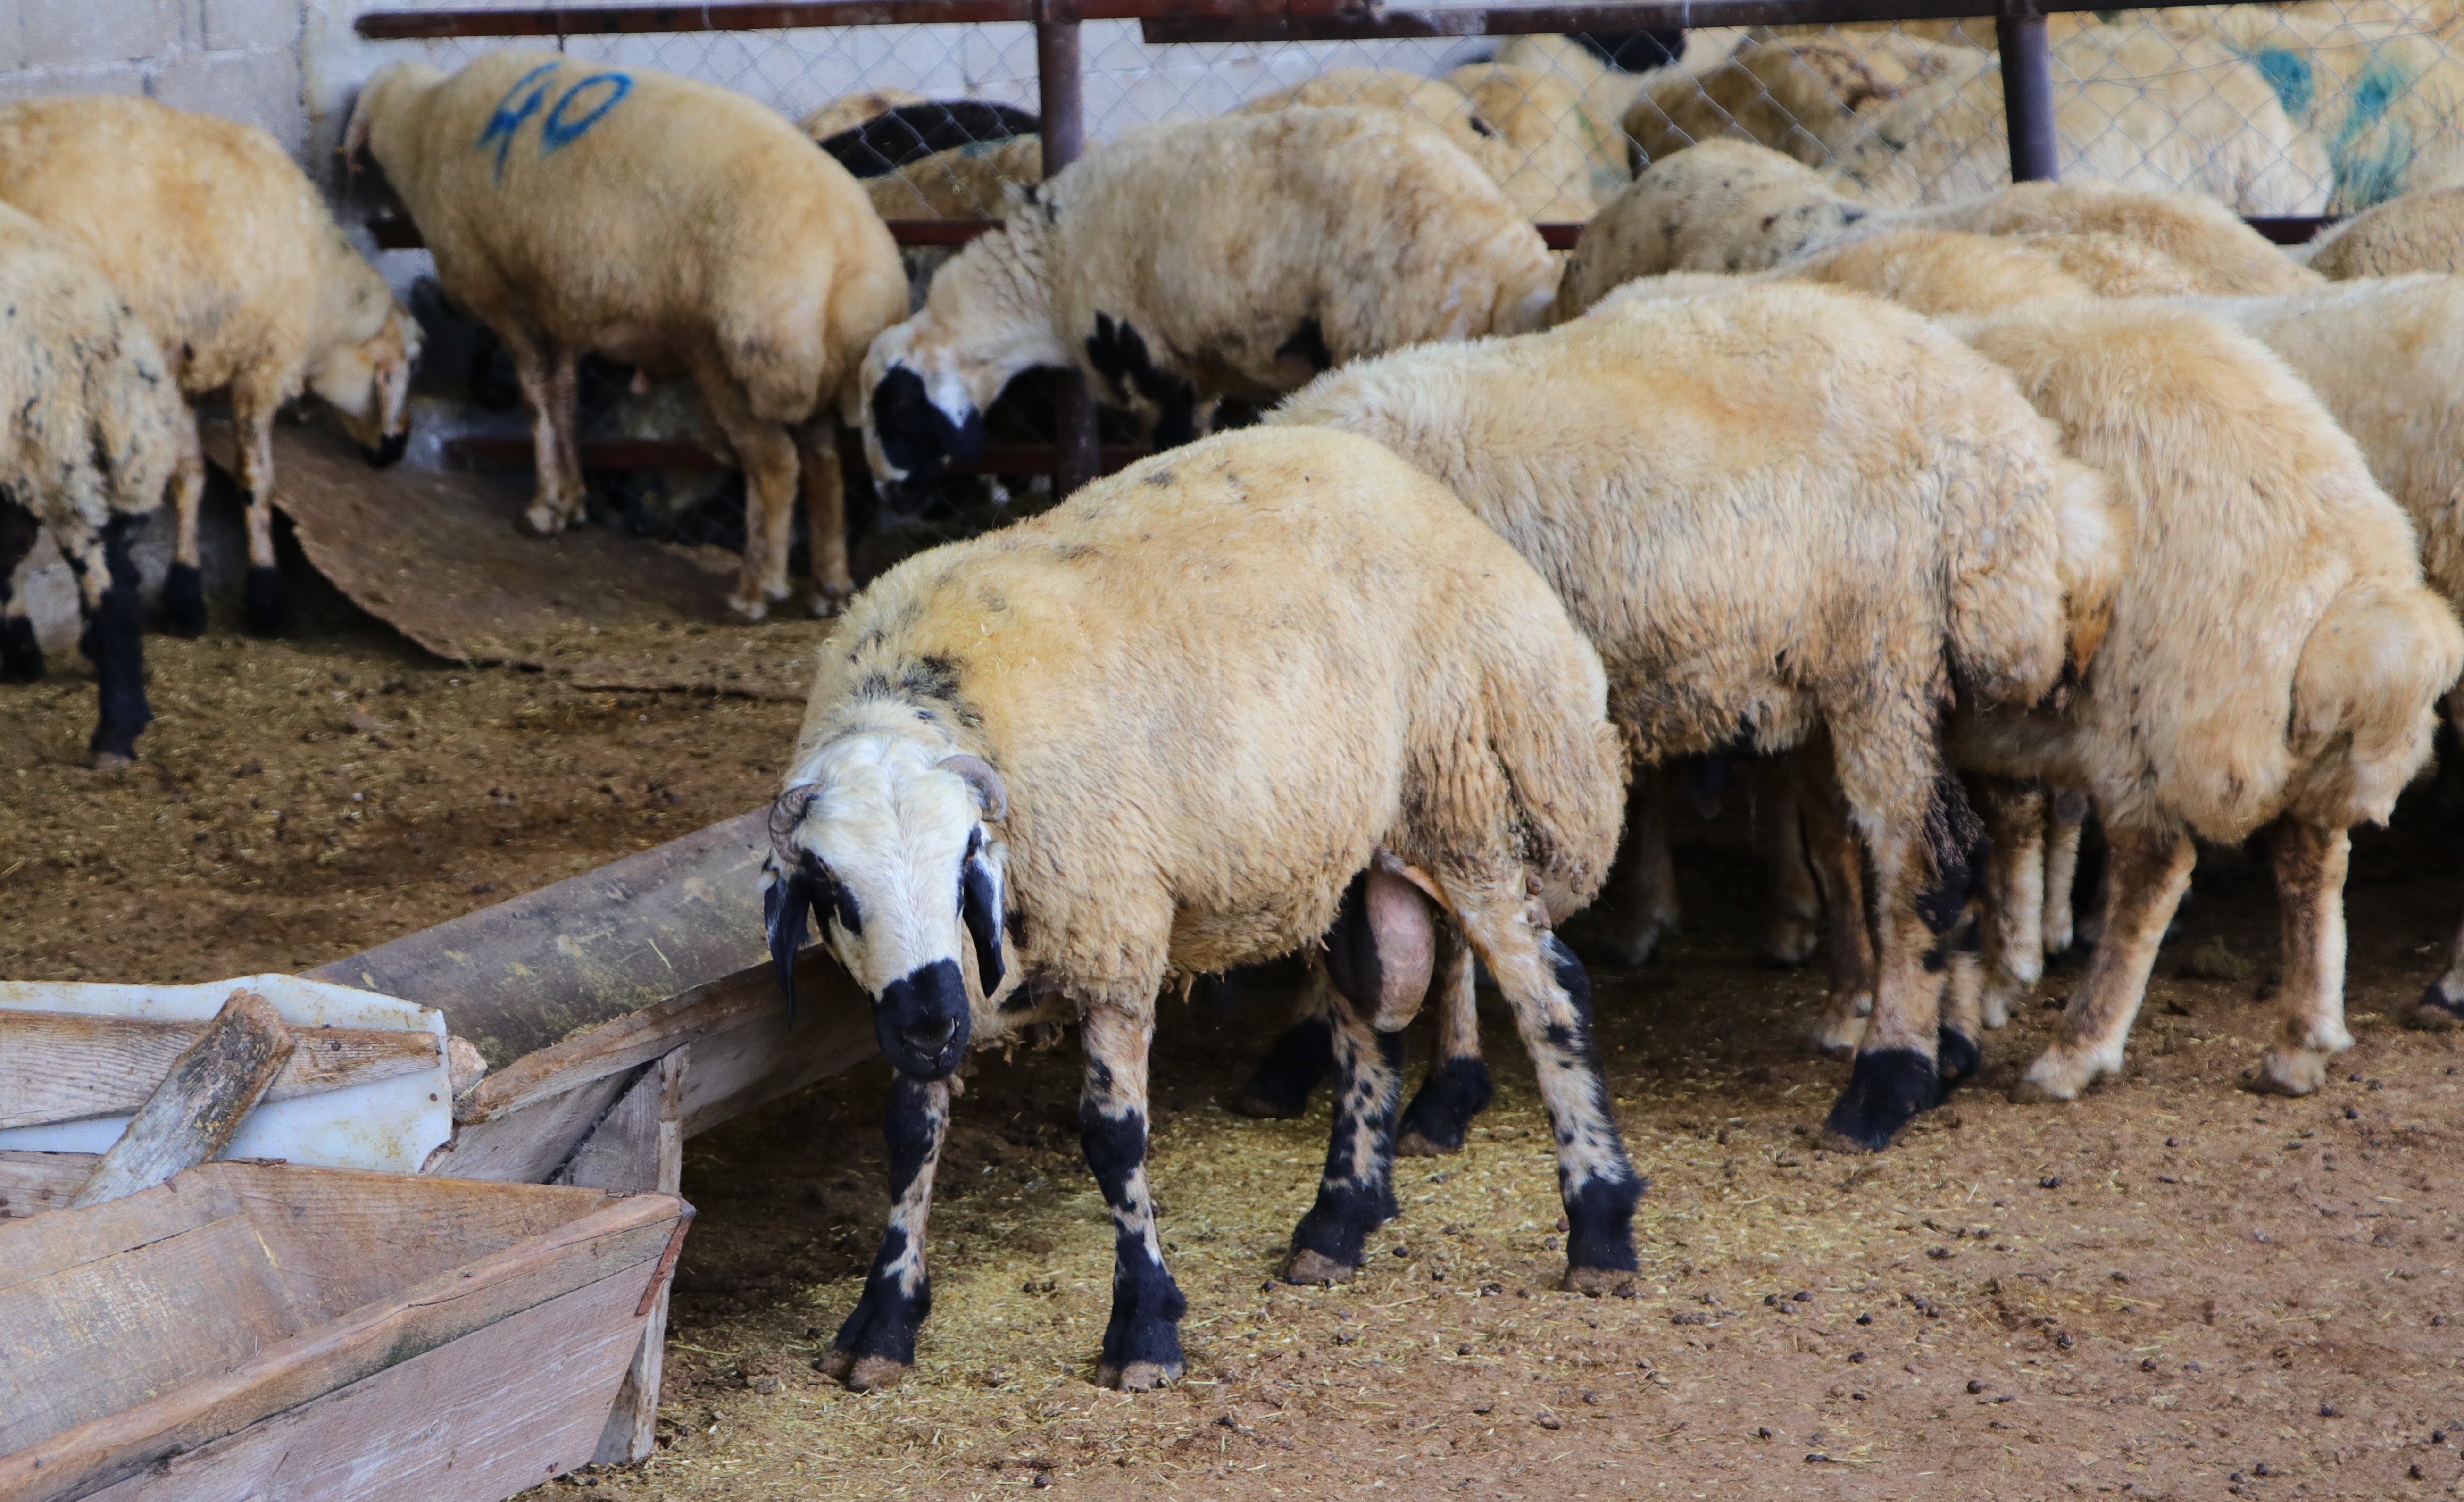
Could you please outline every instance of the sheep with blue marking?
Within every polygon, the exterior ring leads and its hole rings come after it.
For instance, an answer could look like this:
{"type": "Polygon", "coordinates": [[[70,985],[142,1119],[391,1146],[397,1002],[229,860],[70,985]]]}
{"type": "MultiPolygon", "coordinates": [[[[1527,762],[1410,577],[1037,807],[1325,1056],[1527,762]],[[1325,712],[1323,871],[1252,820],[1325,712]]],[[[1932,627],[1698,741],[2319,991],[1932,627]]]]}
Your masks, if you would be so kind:
{"type": "Polygon", "coordinates": [[[746,548],[729,608],[749,621],[789,597],[788,559],[799,483],[809,514],[813,609],[832,614],[851,592],[834,420],[852,417],[863,350],[905,310],[908,290],[895,245],[854,178],[774,112],[730,90],[649,70],[593,66],[552,53],[506,52],[481,55],[451,76],[420,62],[384,69],[362,91],[345,134],[345,152],[367,152],[420,228],[446,293],[492,329],[510,350],[533,427],[538,491],[522,523],[546,537],[579,521],[585,497],[576,435],[579,360],[591,353],[630,365],[653,379],[686,374],[747,475],[746,548]]]}
{"type": "Polygon", "coordinates": [[[1534,328],[1555,289],[1556,267],[1537,232],[1482,169],[1433,126],[1381,109],[1297,108],[1155,124],[1096,148],[1045,184],[1014,192],[1004,230],[979,237],[935,275],[922,312],[880,336],[864,363],[864,440],[875,478],[892,487],[928,482],[979,455],[984,413],[1013,376],[1039,366],[1081,369],[1099,399],[1135,413],[1164,448],[1206,432],[1220,399],[1272,400],[1344,361],[1408,344],[1534,328]]]}
{"type": "MultiPolygon", "coordinates": [[[[2094,475],[2060,456],[2057,434],[1992,364],[1906,311],[1857,295],[1791,284],[1610,308],[1543,335],[1401,351],[1331,373],[1277,408],[1269,422],[1338,429],[1375,438],[1436,475],[1552,584],[1607,665],[1611,707],[1639,762],[1727,749],[1789,750],[1825,731],[1851,822],[1878,872],[1881,957],[1870,1025],[1830,1127],[1858,1147],[1879,1148],[1976,1060],[1976,1040],[1938,1022],[1929,957],[1956,917],[1982,854],[1976,824],[1939,749],[1952,703],[2032,704],[2094,653],[2112,583],[2115,524],[2094,475]]],[[[1460,1142],[1467,1110],[1441,1078],[1406,1122],[1437,1147],[1460,1142]]]]}
{"type": "Polygon", "coordinates": [[[1483,960],[1515,1010],[1553,1127],[1569,1231],[1567,1287],[1596,1294],[1632,1284],[1631,1217],[1642,1184],[1626,1158],[1590,1040],[1588,981],[1551,927],[1596,891],[1615,841],[1624,764],[1598,660],[1542,579],[1437,483],[1367,439],[1304,429],[1230,432],[1146,460],[1017,526],[914,557],[873,583],[824,646],[810,705],[775,809],[764,879],[770,943],[786,985],[809,919],[867,995],[894,1081],[888,1122],[893,1210],[863,1294],[821,1365],[857,1389],[887,1385],[907,1371],[931,1299],[922,1242],[936,1157],[960,1058],[1037,1019],[1076,1019],[1086,1051],[1081,1138],[1114,1223],[1113,1303],[1097,1374],[1104,1385],[1149,1389],[1180,1374],[1182,1297],[1166,1269],[1146,1179],[1148,1047],[1165,985],[1307,948],[1318,953],[1341,1011],[1346,1073],[1325,1181],[1295,1234],[1287,1275],[1313,1283],[1346,1275],[1389,1215],[1400,1027],[1429,982],[1441,923],[1483,960]]]}
{"type": "Polygon", "coordinates": [[[165,484],[194,448],[194,430],[170,373],[142,321],[80,248],[18,211],[0,204],[0,683],[39,680],[45,668],[24,600],[25,564],[39,536],[49,534],[75,573],[83,630],[78,646],[96,668],[100,709],[89,745],[89,764],[113,768],[134,759],[136,739],[152,718],[144,691],[141,606],[131,546],[161,502],[165,484]]]}
{"type": "MultiPolygon", "coordinates": [[[[304,393],[316,395],[376,465],[394,463],[407,445],[409,386],[420,332],[374,267],[349,245],[317,190],[268,133],[256,127],[124,96],[60,96],[0,106],[0,198],[78,244],[125,298],[192,402],[226,392],[232,411],[239,485],[246,503],[249,562],[244,597],[251,629],[275,634],[291,624],[274,548],[272,425],[278,410],[304,393]]],[[[198,635],[207,626],[198,551],[198,514],[206,485],[202,451],[190,440],[173,483],[176,541],[163,603],[166,624],[178,634],[198,635]]]]}

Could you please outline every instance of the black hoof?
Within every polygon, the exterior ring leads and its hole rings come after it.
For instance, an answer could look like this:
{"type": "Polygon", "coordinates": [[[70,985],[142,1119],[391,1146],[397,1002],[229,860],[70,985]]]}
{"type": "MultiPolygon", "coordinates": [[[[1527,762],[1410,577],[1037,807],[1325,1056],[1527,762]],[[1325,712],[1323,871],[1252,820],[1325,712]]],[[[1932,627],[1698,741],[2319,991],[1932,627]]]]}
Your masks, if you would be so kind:
{"type": "MultiPolygon", "coordinates": [[[[1112,1310],[1101,1349],[1100,1368],[1113,1374],[1144,1373],[1167,1380],[1181,1373],[1184,1358],[1177,1326],[1186,1310],[1185,1299],[1166,1271],[1157,1264],[1125,1268],[1116,1263],[1112,1310]]],[[[1143,1387],[1155,1385],[1151,1380],[1133,1384],[1143,1387]]],[[[1125,1385],[1114,1381],[1105,1385],[1125,1385]]]]}
{"type": "Polygon", "coordinates": [[[1330,1024],[1319,1018],[1292,1025],[1278,1036],[1269,1053],[1243,1089],[1232,1108],[1240,1114],[1255,1117],[1289,1117],[1305,1114],[1318,1082],[1331,1071],[1332,1037],[1330,1024]]]}
{"type": "Polygon", "coordinates": [[[203,636],[209,624],[203,593],[201,571],[197,565],[175,563],[170,566],[161,597],[160,609],[163,630],[169,634],[187,638],[203,636]]]}
{"type": "Polygon", "coordinates": [[[261,636],[281,636],[290,634],[296,624],[278,570],[271,566],[253,566],[247,572],[244,590],[246,616],[250,632],[261,636]]]}
{"type": "Polygon", "coordinates": [[[2424,991],[2412,1008],[2403,1019],[2407,1026],[2415,1029],[2441,1031],[2464,1026],[2464,1002],[2448,998],[2441,982],[2432,982],[2424,991]]]}
{"type": "Polygon", "coordinates": [[[1937,1031],[1937,1072],[1946,1087],[1967,1079],[1978,1071],[1982,1064],[1981,1045],[1953,1028],[1946,1027],[1937,1031]]]}
{"type": "Polygon", "coordinates": [[[1860,1051],[1856,1060],[1850,1080],[1826,1121],[1825,1135],[1838,1146],[1877,1152],[1888,1146],[1898,1132],[1912,1116],[1940,1103],[1943,1088],[1935,1061],[1909,1048],[1860,1051]]]}
{"type": "MultiPolygon", "coordinates": [[[[869,1361],[913,1366],[916,1337],[930,1309],[929,1280],[912,1295],[902,1295],[892,1284],[870,1280],[862,1298],[845,1321],[832,1343],[832,1354],[846,1356],[851,1364],[869,1361]]],[[[832,1373],[845,1380],[846,1373],[832,1373]]]]}
{"type": "Polygon", "coordinates": [[[40,681],[46,674],[46,662],[30,619],[23,617],[0,618],[0,683],[29,683],[40,681]]]}
{"type": "Polygon", "coordinates": [[[1433,1067],[1398,1122],[1398,1150],[1410,1157],[1461,1150],[1469,1123],[1493,1098],[1493,1086],[1484,1061],[1476,1057],[1455,1057],[1442,1060],[1433,1067]]]}

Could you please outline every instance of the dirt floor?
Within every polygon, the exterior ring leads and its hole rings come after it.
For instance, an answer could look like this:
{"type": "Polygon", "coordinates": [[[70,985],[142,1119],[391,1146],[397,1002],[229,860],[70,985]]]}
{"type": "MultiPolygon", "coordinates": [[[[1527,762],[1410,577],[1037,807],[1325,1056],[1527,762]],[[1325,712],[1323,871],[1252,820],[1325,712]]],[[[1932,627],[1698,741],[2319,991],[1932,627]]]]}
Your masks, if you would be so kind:
{"type": "MultiPolygon", "coordinates": [[[[1404,1160],[1398,1220],[1353,1285],[1303,1291],[1271,1280],[1323,1156],[1326,1116],[1253,1123],[1220,1106],[1280,1021],[1283,998],[1262,994],[1228,1014],[1168,1005],[1158,1046],[1154,1176],[1171,1261],[1189,1300],[1187,1381],[1157,1395],[1102,1393],[1088,1382],[1107,1310],[1111,1230],[1075,1146],[1075,1048],[981,1061],[957,1107],[932,1229],[935,1312],[903,1387],[857,1397],[809,1369],[857,1292],[880,1220],[879,1067],[866,1067],[690,1143],[684,1189],[702,1210],[678,1274],[659,1454],[643,1468],[586,1472],[533,1495],[610,1499],[970,1497],[1026,1488],[1094,1497],[1264,1496],[2396,1497],[2464,1495],[2464,1041],[2400,1030],[2387,1019],[2439,967],[2462,900],[2452,830],[2422,798],[2354,858],[2350,1000],[2357,1044],[2321,1097],[2287,1103],[2239,1089],[2265,1029],[2274,919],[2264,869],[2232,853],[2208,855],[2133,1043],[2129,1076],[2070,1108],[2014,1108],[2001,1094],[2052,1023],[2040,1008],[1989,1038],[1988,1074],[1879,1157],[1832,1157],[1813,1138],[1843,1071],[1800,1051],[1820,980],[1753,969],[1745,946],[1758,890],[1741,813],[1680,830],[1688,929],[1647,969],[1598,973],[1600,1032],[1629,1144],[1653,1183],[1639,1217],[1640,1297],[1593,1300],[1552,1291],[1562,1265],[1548,1137],[1509,1027],[1491,1017],[1500,1098],[1457,1159],[1404,1160]]],[[[333,607],[297,642],[147,640],[158,719],[135,769],[99,776],[77,766],[94,702],[81,673],[0,691],[0,974],[26,979],[178,980],[307,966],[571,873],[748,807],[771,791],[796,707],[730,697],[579,692],[539,674],[439,664],[333,607]]],[[[2052,1005],[2076,982],[2073,963],[2042,988],[2052,1005]]]]}

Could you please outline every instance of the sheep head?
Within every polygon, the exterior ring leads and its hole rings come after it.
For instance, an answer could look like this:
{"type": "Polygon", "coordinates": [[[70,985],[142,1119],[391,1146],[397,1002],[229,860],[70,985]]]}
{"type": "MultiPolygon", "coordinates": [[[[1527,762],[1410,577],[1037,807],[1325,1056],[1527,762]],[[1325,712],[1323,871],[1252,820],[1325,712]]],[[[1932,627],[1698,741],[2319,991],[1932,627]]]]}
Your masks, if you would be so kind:
{"type": "Polygon", "coordinates": [[[1006,849],[987,827],[1006,818],[1006,795],[997,772],[978,758],[906,733],[864,732],[830,740],[805,759],[773,806],[763,881],[767,938],[791,1014],[794,1006],[793,962],[809,917],[818,917],[825,944],[870,997],[880,1049],[901,1073],[927,1081],[954,1071],[969,1044],[974,1003],[999,997],[1011,967],[1005,959],[1004,885],[1006,849]]]}
{"type": "Polygon", "coordinates": [[[411,379],[420,345],[420,327],[388,295],[375,331],[363,340],[333,345],[315,363],[308,375],[308,387],[334,410],[342,427],[375,467],[386,467],[400,459],[407,446],[411,379]]]}

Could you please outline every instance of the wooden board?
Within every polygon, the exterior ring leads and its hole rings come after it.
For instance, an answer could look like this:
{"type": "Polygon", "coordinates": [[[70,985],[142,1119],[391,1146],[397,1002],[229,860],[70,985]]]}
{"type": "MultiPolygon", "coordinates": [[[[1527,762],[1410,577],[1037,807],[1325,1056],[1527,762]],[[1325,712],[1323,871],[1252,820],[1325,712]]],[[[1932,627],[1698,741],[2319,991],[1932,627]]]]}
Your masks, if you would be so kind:
{"type": "MultiPolygon", "coordinates": [[[[759,626],[737,625],[723,607],[737,562],[586,525],[547,540],[522,535],[514,523],[531,497],[528,477],[430,471],[405,464],[374,470],[339,431],[319,423],[276,425],[274,439],[275,502],[291,518],[307,559],[350,598],[430,652],[459,661],[517,663],[546,669],[580,685],[696,690],[801,701],[810,689],[812,653],[829,627],[786,606],[759,626]]],[[[226,472],[231,467],[230,425],[217,421],[204,426],[207,453],[226,472]]]]}
{"type": "Polygon", "coordinates": [[[589,1462],[612,1397],[640,1335],[633,1309],[641,1285],[630,1273],[607,1277],[140,1472],[89,1496],[100,1502],[495,1502],[589,1462]]]}
{"type": "MultiPolygon", "coordinates": [[[[179,1054],[203,1034],[203,1023],[0,1009],[0,1128],[131,1114],[141,1105],[179,1054]]],[[[427,1032],[328,1028],[296,1033],[297,1049],[263,1097],[268,1101],[287,1099],[433,1068],[437,1042],[427,1032]]]]}
{"type": "MultiPolygon", "coordinates": [[[[429,1179],[225,1162],[205,1165],[170,1183],[95,1207],[0,1223],[0,1267],[26,1270],[14,1286],[0,1289],[0,1329],[11,1331],[10,1381],[43,1395],[38,1403],[8,1400],[11,1452],[0,1455],[0,1497],[36,1502],[78,1496],[124,1481],[169,1456],[213,1443],[580,1290],[608,1283],[605,1374],[571,1447],[520,1465],[577,1465],[594,1453],[613,1395],[671,1266],[691,1209],[670,1194],[613,1195],[541,1186],[485,1186],[429,1179]],[[164,1372],[121,1358],[123,1345],[158,1360],[196,1364],[164,1372]],[[70,1359],[92,1370],[65,1378],[70,1359]],[[121,1328],[150,1320],[150,1334],[121,1328]]],[[[561,1357],[538,1342],[517,1342],[492,1364],[517,1378],[561,1357]]],[[[0,1162],[0,1183],[34,1166],[0,1162]]]]}

